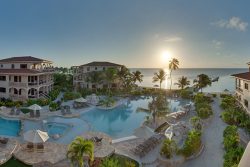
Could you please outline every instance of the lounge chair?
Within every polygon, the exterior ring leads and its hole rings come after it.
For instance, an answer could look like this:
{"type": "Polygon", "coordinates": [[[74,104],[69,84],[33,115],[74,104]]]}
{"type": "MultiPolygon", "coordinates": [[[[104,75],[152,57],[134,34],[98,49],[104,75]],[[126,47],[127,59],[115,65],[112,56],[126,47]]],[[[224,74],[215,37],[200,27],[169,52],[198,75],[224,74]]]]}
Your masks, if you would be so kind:
{"type": "Polygon", "coordinates": [[[40,111],[38,109],[36,112],[36,116],[35,114],[36,117],[40,117],[40,111]]]}
{"type": "Polygon", "coordinates": [[[17,109],[15,114],[18,115],[20,115],[21,110],[19,109],[17,109]]]}
{"type": "Polygon", "coordinates": [[[33,118],[34,118],[35,114],[34,116],[34,111],[32,109],[30,112],[30,117],[33,118]]]}
{"type": "Polygon", "coordinates": [[[6,145],[8,143],[9,139],[7,138],[1,138],[0,141],[0,143],[6,145]]]}
{"type": "Polygon", "coordinates": [[[66,114],[72,114],[71,110],[70,112],[70,107],[68,106],[66,106],[66,114]]]}
{"type": "Polygon", "coordinates": [[[34,144],[32,143],[27,143],[27,147],[26,145],[27,151],[34,151],[34,144]]]}
{"type": "Polygon", "coordinates": [[[15,107],[12,107],[10,113],[10,115],[14,115],[15,113],[15,109],[16,111],[15,107]]]}
{"type": "Polygon", "coordinates": [[[36,148],[38,152],[43,152],[44,150],[44,145],[42,143],[38,143],[36,148]]]}

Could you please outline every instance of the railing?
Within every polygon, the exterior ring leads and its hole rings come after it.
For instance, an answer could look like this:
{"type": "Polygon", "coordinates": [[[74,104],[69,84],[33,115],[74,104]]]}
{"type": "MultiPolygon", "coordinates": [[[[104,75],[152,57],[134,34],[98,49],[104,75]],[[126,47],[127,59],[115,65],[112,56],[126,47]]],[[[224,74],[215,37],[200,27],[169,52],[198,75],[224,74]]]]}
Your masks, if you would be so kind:
{"type": "Polygon", "coordinates": [[[242,93],[243,91],[240,87],[236,87],[236,91],[238,91],[242,93]]]}
{"type": "Polygon", "coordinates": [[[10,81],[9,86],[18,87],[27,87],[27,83],[17,82],[11,82],[10,81]]]}

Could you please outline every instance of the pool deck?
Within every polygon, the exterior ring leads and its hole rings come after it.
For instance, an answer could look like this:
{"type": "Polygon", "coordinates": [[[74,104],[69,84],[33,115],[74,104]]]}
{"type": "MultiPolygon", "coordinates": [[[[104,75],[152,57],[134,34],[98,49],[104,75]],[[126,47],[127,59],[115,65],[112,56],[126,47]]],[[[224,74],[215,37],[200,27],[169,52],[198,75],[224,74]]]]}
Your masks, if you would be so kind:
{"type": "Polygon", "coordinates": [[[18,149],[19,145],[18,141],[14,139],[9,139],[8,143],[6,145],[0,144],[0,165],[4,164],[6,162],[12,157],[12,153],[17,149],[18,149]]]}
{"type": "Polygon", "coordinates": [[[66,159],[67,145],[60,144],[48,142],[44,143],[44,150],[42,151],[37,151],[35,150],[31,151],[26,148],[27,147],[26,143],[20,145],[19,149],[14,152],[14,157],[19,160],[26,164],[31,165],[38,164],[44,162],[48,162],[52,164],[55,164],[66,159]]]}

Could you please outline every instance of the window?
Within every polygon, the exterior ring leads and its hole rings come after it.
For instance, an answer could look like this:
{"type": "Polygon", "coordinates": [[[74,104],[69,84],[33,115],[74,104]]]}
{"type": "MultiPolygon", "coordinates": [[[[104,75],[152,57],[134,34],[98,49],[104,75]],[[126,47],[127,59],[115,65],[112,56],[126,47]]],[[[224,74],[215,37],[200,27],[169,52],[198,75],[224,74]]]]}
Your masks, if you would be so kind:
{"type": "Polygon", "coordinates": [[[2,93],[6,93],[6,88],[2,87],[0,87],[0,92],[2,93]]]}
{"type": "Polygon", "coordinates": [[[6,76],[0,76],[0,81],[6,81],[6,76]]]}
{"type": "Polygon", "coordinates": [[[241,80],[239,78],[238,82],[239,80],[238,84],[238,87],[241,87],[241,80]]]}
{"type": "Polygon", "coordinates": [[[14,94],[18,94],[18,90],[16,89],[14,89],[14,94]]]}
{"type": "Polygon", "coordinates": [[[21,82],[21,76],[14,76],[14,82],[21,82]]]}
{"type": "Polygon", "coordinates": [[[107,70],[105,69],[107,68],[103,67],[103,71],[107,70]]]}
{"type": "Polygon", "coordinates": [[[249,84],[245,83],[245,89],[248,90],[248,85],[249,84]]]}
{"type": "Polygon", "coordinates": [[[244,104],[248,109],[248,102],[245,98],[244,103],[244,104]]]}
{"type": "Polygon", "coordinates": [[[87,67],[87,71],[90,71],[90,67],[87,67]]]}
{"type": "Polygon", "coordinates": [[[20,68],[23,69],[27,69],[27,64],[20,64],[20,68]]]}
{"type": "Polygon", "coordinates": [[[1,64],[0,67],[3,68],[3,64],[1,64]]]}
{"type": "Polygon", "coordinates": [[[97,67],[95,67],[95,70],[97,70],[97,67]]]}
{"type": "Polygon", "coordinates": [[[15,67],[14,63],[13,65],[12,63],[11,68],[14,69],[15,67]]]}

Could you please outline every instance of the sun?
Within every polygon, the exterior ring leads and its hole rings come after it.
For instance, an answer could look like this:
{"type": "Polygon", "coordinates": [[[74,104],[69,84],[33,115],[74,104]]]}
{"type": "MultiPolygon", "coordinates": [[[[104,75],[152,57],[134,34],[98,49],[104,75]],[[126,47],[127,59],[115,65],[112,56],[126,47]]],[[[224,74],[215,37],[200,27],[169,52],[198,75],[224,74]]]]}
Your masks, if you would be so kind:
{"type": "Polygon", "coordinates": [[[162,54],[162,60],[165,62],[170,61],[172,56],[172,53],[169,51],[163,51],[162,54]]]}

